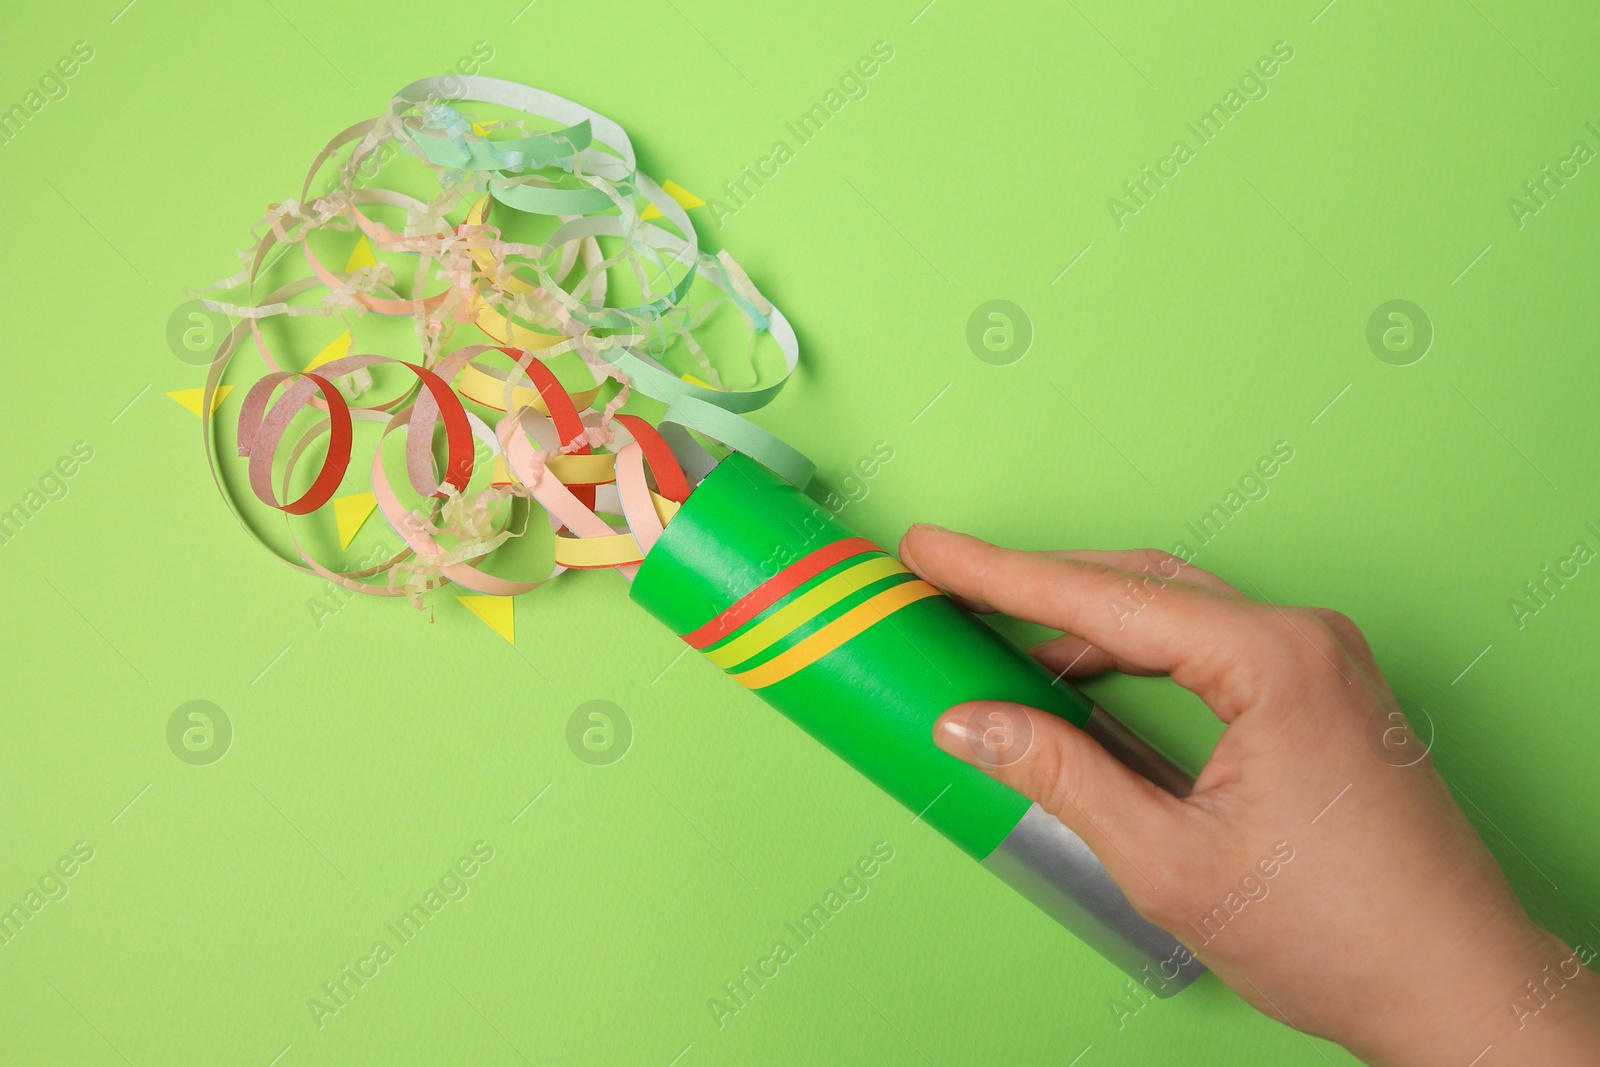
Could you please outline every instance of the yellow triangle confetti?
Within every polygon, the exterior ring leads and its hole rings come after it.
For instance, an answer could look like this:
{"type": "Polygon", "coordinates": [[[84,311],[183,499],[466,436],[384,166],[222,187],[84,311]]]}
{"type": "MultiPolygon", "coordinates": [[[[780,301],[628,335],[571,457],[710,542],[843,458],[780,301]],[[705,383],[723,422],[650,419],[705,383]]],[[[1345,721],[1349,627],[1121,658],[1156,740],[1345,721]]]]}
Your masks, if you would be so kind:
{"type": "Polygon", "coordinates": [[[482,137],[488,136],[489,132],[490,123],[476,121],[472,123],[472,132],[476,135],[482,137]]]}
{"type": "Polygon", "coordinates": [[[357,533],[366,520],[376,508],[376,497],[371,491],[348,496],[335,498],[333,504],[341,548],[348,548],[357,533]]]}
{"type": "Polygon", "coordinates": [[[481,596],[455,596],[457,600],[471,611],[509,643],[515,644],[514,629],[514,612],[513,599],[509,597],[481,596]]]}
{"type": "Polygon", "coordinates": [[[706,202],[669,179],[663,183],[662,189],[682,206],[687,209],[704,206],[706,202]]]}
{"type": "MultiPolygon", "coordinates": [[[[683,207],[687,209],[704,206],[706,202],[671,180],[662,183],[662,190],[670,196],[683,207]]],[[[641,220],[647,221],[656,218],[662,217],[662,212],[652,204],[641,214],[641,220]]]]}
{"type": "Polygon", "coordinates": [[[326,346],[306,365],[305,370],[311,370],[326,363],[342,358],[349,353],[352,343],[351,333],[347,330],[336,338],[326,346]]]}
{"type": "Polygon", "coordinates": [[[375,266],[377,262],[367,237],[363,234],[358,240],[345,265],[345,272],[352,272],[362,267],[375,266]]]}
{"type": "Polygon", "coordinates": [[[704,388],[711,389],[715,388],[707,382],[691,374],[685,373],[680,376],[682,380],[687,382],[704,388]]]}
{"type": "MultiPolygon", "coordinates": [[[[168,396],[197,416],[201,415],[201,407],[203,400],[204,388],[194,388],[167,392],[168,396]]],[[[229,385],[219,385],[213,395],[211,409],[211,414],[215,414],[216,410],[233,387],[229,385]]]]}

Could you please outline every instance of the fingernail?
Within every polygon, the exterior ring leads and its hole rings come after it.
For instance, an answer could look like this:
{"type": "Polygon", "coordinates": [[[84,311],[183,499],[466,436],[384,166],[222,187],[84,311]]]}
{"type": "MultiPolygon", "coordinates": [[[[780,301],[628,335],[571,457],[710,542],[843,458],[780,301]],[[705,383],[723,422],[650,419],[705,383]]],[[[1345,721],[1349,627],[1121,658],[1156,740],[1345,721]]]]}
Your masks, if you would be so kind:
{"type": "Polygon", "coordinates": [[[933,523],[918,522],[911,524],[910,529],[916,529],[925,531],[944,532],[948,532],[947,528],[933,523]]]}
{"type": "Polygon", "coordinates": [[[974,763],[974,754],[982,740],[981,732],[974,723],[967,721],[963,716],[946,716],[936,722],[933,734],[935,743],[941,750],[968,763],[974,763]]]}

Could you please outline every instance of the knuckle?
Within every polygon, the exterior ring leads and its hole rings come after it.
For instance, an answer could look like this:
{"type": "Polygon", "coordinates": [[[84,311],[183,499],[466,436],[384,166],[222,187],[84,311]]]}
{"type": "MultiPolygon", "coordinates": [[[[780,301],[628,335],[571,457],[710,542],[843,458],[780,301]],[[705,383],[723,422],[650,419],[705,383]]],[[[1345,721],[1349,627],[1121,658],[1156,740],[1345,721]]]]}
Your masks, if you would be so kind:
{"type": "Polygon", "coordinates": [[[1369,647],[1367,641],[1359,626],[1348,616],[1334,609],[1322,608],[1311,608],[1310,611],[1339,638],[1347,648],[1354,650],[1365,650],[1369,647]]]}
{"type": "Polygon", "coordinates": [[[1329,625],[1313,616],[1303,629],[1302,638],[1316,656],[1325,661],[1332,661],[1343,657],[1344,649],[1339,637],[1329,625]]]}
{"type": "Polygon", "coordinates": [[[1286,610],[1263,604],[1254,604],[1251,610],[1251,622],[1263,641],[1285,649],[1300,640],[1300,632],[1293,618],[1286,610]]]}
{"type": "Polygon", "coordinates": [[[1035,737],[1025,763],[1024,791],[1050,813],[1071,824],[1085,803],[1085,778],[1082,759],[1068,746],[1054,739],[1047,740],[1035,737]]]}
{"type": "Polygon", "coordinates": [[[1309,607],[1302,610],[1330,625],[1355,625],[1347,616],[1335,609],[1323,607],[1309,607]]]}
{"type": "Polygon", "coordinates": [[[1341,665],[1348,659],[1344,644],[1328,623],[1315,614],[1304,612],[1294,619],[1291,642],[1295,662],[1302,674],[1315,678],[1334,675],[1345,675],[1341,665]]]}
{"type": "Polygon", "coordinates": [[[1176,579],[1187,565],[1181,558],[1167,551],[1154,548],[1141,549],[1142,561],[1140,570],[1157,575],[1163,579],[1176,579]]]}
{"type": "Polygon", "coordinates": [[[1334,609],[1318,607],[1306,609],[1307,613],[1319,620],[1341,637],[1350,633],[1359,633],[1359,627],[1346,615],[1334,609]]]}
{"type": "Polygon", "coordinates": [[[1315,632],[1328,632],[1321,620],[1301,609],[1292,607],[1280,607],[1267,605],[1258,615],[1279,641],[1288,646],[1305,646],[1315,632]]]}
{"type": "Polygon", "coordinates": [[[1326,621],[1310,610],[1262,605],[1256,612],[1256,622],[1265,638],[1277,649],[1277,655],[1260,659],[1264,669],[1273,661],[1290,666],[1298,677],[1318,677],[1342,672],[1339,665],[1347,659],[1345,649],[1338,636],[1326,621]]]}

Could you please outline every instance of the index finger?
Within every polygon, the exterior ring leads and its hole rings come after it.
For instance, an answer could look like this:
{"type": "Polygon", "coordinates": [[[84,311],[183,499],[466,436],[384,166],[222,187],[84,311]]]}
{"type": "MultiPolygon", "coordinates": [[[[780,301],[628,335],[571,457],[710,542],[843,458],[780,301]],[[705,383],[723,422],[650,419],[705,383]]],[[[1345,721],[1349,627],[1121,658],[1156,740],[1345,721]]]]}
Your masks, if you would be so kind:
{"type": "Polygon", "coordinates": [[[1126,571],[1103,563],[1002,548],[965,534],[913,525],[899,543],[901,560],[920,577],[951,594],[990,606],[1013,617],[1044,624],[1081,637],[1115,657],[1148,670],[1167,673],[1180,685],[1197,693],[1227,722],[1241,710],[1226,684],[1230,673],[1261,655],[1277,639],[1258,604],[1184,582],[1171,582],[1148,587],[1148,575],[1126,571]],[[1129,579],[1145,580],[1147,591],[1135,612],[1119,615],[1106,610],[1107,602],[1126,598],[1129,579]]]}

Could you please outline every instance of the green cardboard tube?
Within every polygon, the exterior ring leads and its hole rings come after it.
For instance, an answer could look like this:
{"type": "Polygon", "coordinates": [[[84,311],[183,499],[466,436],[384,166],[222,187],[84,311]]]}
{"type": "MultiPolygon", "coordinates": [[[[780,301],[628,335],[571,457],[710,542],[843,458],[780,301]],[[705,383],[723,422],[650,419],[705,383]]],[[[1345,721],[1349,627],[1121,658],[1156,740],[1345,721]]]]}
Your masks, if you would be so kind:
{"type": "Polygon", "coordinates": [[[975,859],[989,868],[1159,995],[1169,995],[1203,969],[1176,941],[1138,916],[1081,840],[1027,798],[934,746],[932,724],[951,705],[974,698],[1013,701],[1053,713],[1090,732],[1104,713],[982,622],[908,572],[892,555],[865,541],[795,486],[737,452],[713,468],[673,517],[638,569],[630,594],[642,607],[975,859]]]}

